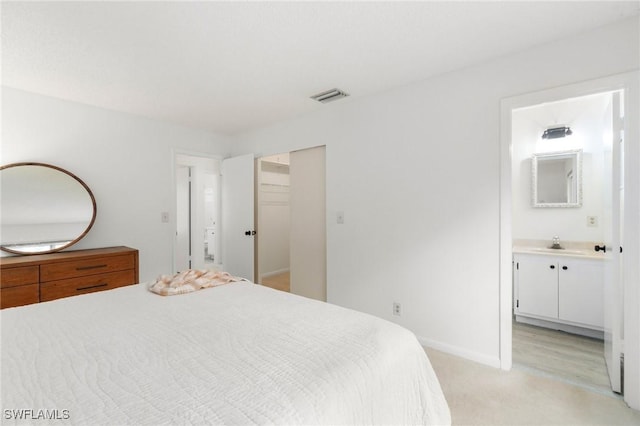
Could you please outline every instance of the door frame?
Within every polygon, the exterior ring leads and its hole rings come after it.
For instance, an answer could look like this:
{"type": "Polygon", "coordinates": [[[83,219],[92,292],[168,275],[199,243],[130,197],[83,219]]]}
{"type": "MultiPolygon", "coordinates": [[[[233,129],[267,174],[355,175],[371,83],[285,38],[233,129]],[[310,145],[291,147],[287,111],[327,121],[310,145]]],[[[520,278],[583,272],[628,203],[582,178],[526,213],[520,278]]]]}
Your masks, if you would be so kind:
{"type": "Polygon", "coordinates": [[[192,224],[193,206],[191,181],[192,167],[187,165],[178,165],[176,160],[174,178],[176,189],[176,195],[174,205],[176,209],[176,214],[174,215],[175,225],[174,251],[173,249],[174,259],[173,270],[174,274],[180,271],[178,260],[186,254],[187,260],[187,269],[191,269],[192,259],[191,257],[193,248],[192,243],[192,224]],[[178,242],[181,241],[179,232],[182,226],[179,220],[179,212],[181,211],[179,205],[184,203],[185,199],[183,193],[178,194],[178,188],[184,185],[187,192],[186,196],[187,200],[186,212],[186,247],[178,242]],[[186,176],[178,176],[181,170],[186,170],[186,176]],[[185,249],[187,253],[179,253],[185,249]],[[186,182],[182,181],[186,178],[186,182]],[[180,194],[180,201],[178,199],[180,194]]]}
{"type": "Polygon", "coordinates": [[[512,110],[524,107],[597,93],[624,90],[625,171],[624,182],[625,191],[624,220],[625,239],[622,286],[625,297],[624,304],[624,341],[625,367],[624,371],[625,389],[624,399],[633,409],[640,409],[640,266],[640,184],[640,170],[639,91],[640,72],[635,71],[515,96],[502,99],[500,107],[500,199],[499,274],[499,341],[500,367],[505,370],[510,370],[512,366],[512,296],[513,292],[512,265],[512,161],[511,156],[512,110]]]}
{"type": "MultiPolygon", "coordinates": [[[[169,225],[171,226],[172,238],[171,257],[172,267],[172,272],[176,273],[175,267],[176,261],[175,255],[176,245],[176,236],[177,224],[176,220],[177,216],[177,175],[176,177],[178,156],[186,156],[214,160],[218,162],[220,166],[223,159],[222,156],[209,153],[180,149],[179,148],[171,148],[171,180],[172,200],[171,204],[169,225]]],[[[221,202],[221,194],[218,192],[218,202],[221,202]]],[[[193,211],[191,214],[191,227],[193,224],[193,211]]],[[[193,234],[193,229],[189,229],[192,236],[193,234]]],[[[193,251],[193,245],[190,250],[193,251]]],[[[224,225],[221,223],[220,228],[224,225]]],[[[190,202],[193,203],[193,198],[190,202]]],[[[191,190],[193,194],[193,188],[191,190]]]]}

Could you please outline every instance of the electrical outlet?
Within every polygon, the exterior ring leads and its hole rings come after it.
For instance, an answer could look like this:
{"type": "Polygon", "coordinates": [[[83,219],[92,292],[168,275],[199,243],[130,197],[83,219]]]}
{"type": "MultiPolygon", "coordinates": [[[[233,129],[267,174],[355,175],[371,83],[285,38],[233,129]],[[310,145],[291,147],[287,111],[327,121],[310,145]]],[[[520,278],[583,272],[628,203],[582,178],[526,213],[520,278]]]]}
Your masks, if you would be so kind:
{"type": "Polygon", "coordinates": [[[340,211],[341,212],[337,212],[336,216],[336,220],[337,224],[344,224],[344,212],[340,211]]]}
{"type": "Polygon", "coordinates": [[[401,304],[396,302],[394,302],[393,305],[393,315],[400,316],[401,316],[401,304]]]}
{"type": "Polygon", "coordinates": [[[590,227],[597,227],[598,225],[598,217],[596,216],[587,216],[587,226],[590,227]]]}
{"type": "Polygon", "coordinates": [[[164,223],[168,223],[169,221],[169,212],[161,212],[161,222],[164,223]]]}

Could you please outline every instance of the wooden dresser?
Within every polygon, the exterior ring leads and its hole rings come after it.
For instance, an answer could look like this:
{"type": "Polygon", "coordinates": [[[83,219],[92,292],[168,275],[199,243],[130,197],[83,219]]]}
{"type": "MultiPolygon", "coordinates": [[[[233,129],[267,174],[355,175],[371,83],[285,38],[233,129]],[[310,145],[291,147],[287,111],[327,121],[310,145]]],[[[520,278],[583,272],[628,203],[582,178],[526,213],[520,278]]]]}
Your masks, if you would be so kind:
{"type": "Polygon", "coordinates": [[[39,255],[4,257],[0,258],[0,309],[48,301],[60,298],[100,291],[139,283],[138,250],[126,247],[111,247],[97,249],[81,250],[39,255]]]}

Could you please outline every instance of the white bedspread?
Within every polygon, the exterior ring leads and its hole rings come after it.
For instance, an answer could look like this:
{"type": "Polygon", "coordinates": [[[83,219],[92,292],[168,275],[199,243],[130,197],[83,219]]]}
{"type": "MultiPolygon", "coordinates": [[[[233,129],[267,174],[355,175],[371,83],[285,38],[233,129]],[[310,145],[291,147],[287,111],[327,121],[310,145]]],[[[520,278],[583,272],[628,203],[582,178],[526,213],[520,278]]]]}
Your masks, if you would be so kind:
{"type": "Polygon", "coordinates": [[[179,296],[163,297],[146,291],[144,284],[1,311],[1,345],[2,424],[12,424],[17,417],[28,418],[18,424],[151,424],[450,424],[449,410],[427,357],[411,331],[372,316],[248,283],[234,283],[179,296]],[[42,415],[60,418],[49,422],[40,419],[42,415]]]}

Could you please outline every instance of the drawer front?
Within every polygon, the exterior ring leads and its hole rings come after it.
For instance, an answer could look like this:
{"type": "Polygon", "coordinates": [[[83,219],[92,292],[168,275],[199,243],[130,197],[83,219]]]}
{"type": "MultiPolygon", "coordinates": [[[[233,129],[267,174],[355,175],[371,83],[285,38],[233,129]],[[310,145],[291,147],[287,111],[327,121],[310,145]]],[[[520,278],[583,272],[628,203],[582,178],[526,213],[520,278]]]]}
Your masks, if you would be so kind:
{"type": "Polygon", "coordinates": [[[135,270],[121,271],[57,281],[53,281],[41,283],[40,294],[40,300],[43,302],[66,297],[107,290],[133,284],[135,283],[135,270]]]}
{"type": "Polygon", "coordinates": [[[31,284],[20,286],[0,289],[0,308],[2,309],[12,307],[25,305],[39,302],[39,284],[31,284]]]}
{"type": "Polygon", "coordinates": [[[116,256],[100,257],[92,259],[46,264],[40,265],[40,272],[41,282],[52,281],[84,276],[100,274],[117,271],[121,271],[135,268],[135,258],[129,254],[116,256]]]}
{"type": "Polygon", "coordinates": [[[28,267],[7,268],[3,268],[0,272],[0,288],[4,288],[18,286],[22,286],[28,284],[35,284],[39,282],[39,266],[26,266],[28,267]]]}

